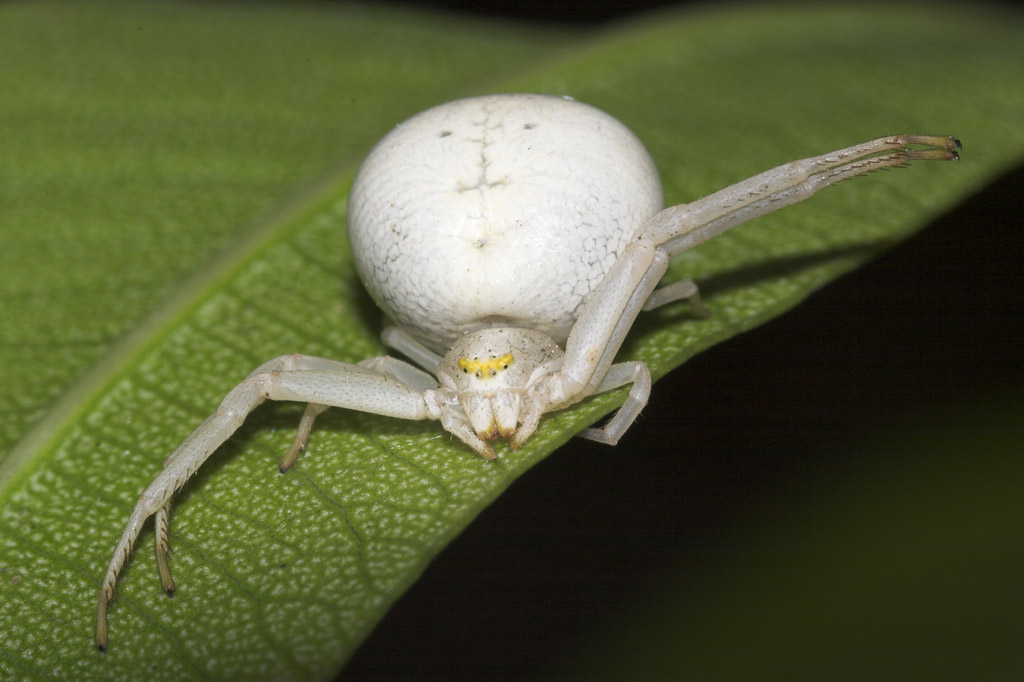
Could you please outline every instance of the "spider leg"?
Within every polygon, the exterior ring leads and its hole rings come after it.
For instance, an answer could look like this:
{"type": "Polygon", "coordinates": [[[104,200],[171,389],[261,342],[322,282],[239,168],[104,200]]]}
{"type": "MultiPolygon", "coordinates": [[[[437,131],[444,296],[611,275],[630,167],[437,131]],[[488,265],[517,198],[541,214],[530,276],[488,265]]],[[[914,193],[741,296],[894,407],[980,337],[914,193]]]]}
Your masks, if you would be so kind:
{"type": "MultiPolygon", "coordinates": [[[[438,388],[438,384],[432,376],[405,362],[388,356],[381,356],[360,361],[357,365],[390,376],[416,391],[422,391],[438,388]]],[[[293,442],[280,462],[279,469],[281,473],[286,473],[296,461],[300,452],[304,450],[310,436],[314,422],[317,416],[328,409],[328,405],[309,403],[302,417],[293,442]]],[[[345,368],[346,364],[325,359],[325,367],[345,368]]]]}
{"type": "Polygon", "coordinates": [[[600,384],[639,312],[650,298],[669,263],[668,255],[648,238],[640,237],[629,244],[625,251],[584,306],[568,338],[560,376],[566,390],[575,395],[565,395],[566,405],[594,392],[600,384]]]}
{"type": "Polygon", "coordinates": [[[686,300],[689,304],[693,315],[700,318],[708,317],[711,313],[703,304],[700,296],[698,287],[692,278],[687,278],[673,282],[654,290],[641,308],[646,312],[678,300],[686,300]]]}
{"type": "Polygon", "coordinates": [[[648,401],[652,384],[651,373],[644,363],[637,361],[612,364],[594,392],[601,393],[628,384],[632,384],[626,399],[614,415],[604,426],[597,428],[588,428],[579,433],[580,437],[610,445],[615,445],[633,423],[648,401]]]}
{"type": "Polygon", "coordinates": [[[510,444],[514,448],[526,441],[537,427],[540,413],[560,409],[576,402],[598,390],[607,390],[633,381],[634,385],[621,416],[617,414],[605,428],[585,431],[583,436],[604,442],[617,441],[628,428],[647,401],[650,389],[650,374],[643,362],[626,363],[625,368],[616,369],[607,383],[604,378],[612,371],[612,361],[639,312],[646,304],[668,266],[669,257],[649,239],[641,237],[628,244],[624,253],[605,276],[600,286],[586,302],[567,340],[561,369],[536,384],[527,397],[528,410],[510,444]]]}
{"type": "Polygon", "coordinates": [[[590,428],[580,433],[581,437],[614,445],[630,427],[648,400],[651,387],[651,375],[645,364],[637,361],[611,365],[612,361],[640,311],[683,297],[691,298],[697,295],[696,285],[669,286],[661,290],[655,290],[669,263],[668,253],[643,236],[628,245],[624,254],[608,273],[599,288],[586,303],[568,339],[562,368],[552,379],[552,398],[565,400],[559,407],[575,402],[592,393],[607,391],[631,382],[632,386],[626,400],[609,422],[600,428],[590,428]]]}
{"type": "Polygon", "coordinates": [[[840,181],[879,169],[903,166],[912,161],[925,160],[957,160],[960,141],[951,137],[903,135],[879,138],[821,155],[787,163],[744,180],[691,203],[669,207],[652,217],[640,229],[639,233],[648,236],[671,256],[693,247],[739,224],[807,199],[816,192],[840,181]]]}
{"type": "Polygon", "coordinates": [[[434,376],[406,362],[390,356],[380,356],[360,361],[358,365],[392,377],[400,382],[413,389],[421,392],[439,387],[438,383],[434,376]]]}
{"type": "MultiPolygon", "coordinates": [[[[655,290],[658,282],[666,270],[671,256],[699,244],[736,225],[800,201],[832,184],[876,169],[901,166],[916,160],[957,160],[960,143],[954,138],[927,136],[894,136],[873,140],[819,156],[788,163],[738,183],[692,203],[667,208],[648,220],[585,304],[567,341],[562,369],[551,377],[544,388],[550,409],[560,409],[598,390],[603,384],[613,360],[640,310],[696,295],[696,286],[687,281],[655,290]]],[[[616,439],[624,433],[646,401],[642,372],[630,379],[641,386],[632,390],[621,418],[617,414],[601,435],[590,429],[583,435],[600,440],[616,439]]],[[[624,378],[616,373],[613,383],[624,378]]]]}
{"type": "Polygon", "coordinates": [[[407,419],[440,418],[436,404],[429,404],[422,390],[404,384],[392,374],[332,360],[299,355],[281,356],[263,364],[229,392],[216,411],[199,425],[165,461],[163,470],[141,494],[108,564],[98,595],[95,643],[102,652],[107,646],[107,604],[113,598],[118,575],[128,558],[146,520],[156,514],[156,557],[163,589],[170,594],[175,588],[167,565],[169,512],[172,497],[222,443],[235,432],[249,413],[266,400],[290,400],[309,403],[293,447],[295,456],[308,437],[314,418],[329,405],[407,419]]]}
{"type": "Polygon", "coordinates": [[[279,463],[279,472],[284,474],[294,465],[300,452],[304,450],[312,431],[316,417],[329,408],[329,406],[316,403],[309,403],[306,407],[291,445],[279,463]]]}
{"type": "Polygon", "coordinates": [[[169,537],[169,515],[172,501],[168,499],[155,513],[155,551],[157,566],[162,588],[168,596],[174,596],[175,586],[168,566],[168,556],[170,552],[169,537]]]}
{"type": "Polygon", "coordinates": [[[381,334],[382,341],[388,346],[398,351],[410,359],[418,366],[431,373],[435,373],[442,360],[442,356],[428,348],[403,329],[393,326],[389,326],[384,329],[381,334]]]}

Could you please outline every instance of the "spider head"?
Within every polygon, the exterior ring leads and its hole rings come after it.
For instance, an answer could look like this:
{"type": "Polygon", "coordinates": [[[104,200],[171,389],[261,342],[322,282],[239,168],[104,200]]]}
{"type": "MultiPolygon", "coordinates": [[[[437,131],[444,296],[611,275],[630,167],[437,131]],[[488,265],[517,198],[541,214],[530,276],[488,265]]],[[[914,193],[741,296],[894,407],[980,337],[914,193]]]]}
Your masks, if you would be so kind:
{"type": "Polygon", "coordinates": [[[561,366],[562,352],[547,335],[533,329],[501,327],[481,329],[464,335],[455,342],[438,369],[438,379],[443,386],[455,392],[467,421],[479,437],[485,441],[512,437],[519,427],[527,389],[538,379],[557,370],[561,366]]]}

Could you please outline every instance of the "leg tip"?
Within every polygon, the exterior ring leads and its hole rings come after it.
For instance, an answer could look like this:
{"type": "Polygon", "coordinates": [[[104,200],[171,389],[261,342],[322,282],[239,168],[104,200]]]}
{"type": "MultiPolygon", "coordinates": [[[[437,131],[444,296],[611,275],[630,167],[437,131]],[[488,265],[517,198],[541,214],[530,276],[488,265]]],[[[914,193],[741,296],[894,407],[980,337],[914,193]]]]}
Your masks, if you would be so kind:
{"type": "Polygon", "coordinates": [[[107,618],[106,613],[107,602],[104,598],[100,603],[97,615],[97,619],[96,628],[94,632],[94,643],[100,653],[105,654],[107,646],[108,639],[107,618]]]}

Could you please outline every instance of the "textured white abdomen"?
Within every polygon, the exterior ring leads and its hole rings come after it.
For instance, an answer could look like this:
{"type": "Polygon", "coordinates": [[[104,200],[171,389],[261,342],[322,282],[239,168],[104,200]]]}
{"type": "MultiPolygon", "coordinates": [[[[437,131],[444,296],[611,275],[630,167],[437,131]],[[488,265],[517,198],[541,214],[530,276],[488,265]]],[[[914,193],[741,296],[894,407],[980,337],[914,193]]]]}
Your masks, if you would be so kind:
{"type": "Polygon", "coordinates": [[[395,322],[430,347],[442,353],[463,332],[489,326],[525,326],[542,331],[563,345],[585,298],[595,289],[643,222],[663,207],[658,173],[642,144],[624,125],[601,111],[569,99],[534,95],[497,95],[455,101],[421,113],[398,126],[374,147],[355,179],[349,205],[349,234],[358,271],[374,299],[395,322]]]}

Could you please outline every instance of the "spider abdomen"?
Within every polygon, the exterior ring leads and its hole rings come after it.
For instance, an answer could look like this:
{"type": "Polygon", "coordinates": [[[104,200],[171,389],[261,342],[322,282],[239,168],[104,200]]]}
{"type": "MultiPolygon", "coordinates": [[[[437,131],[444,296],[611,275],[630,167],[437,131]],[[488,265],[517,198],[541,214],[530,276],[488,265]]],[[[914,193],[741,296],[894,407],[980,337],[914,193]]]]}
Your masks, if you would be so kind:
{"type": "Polygon", "coordinates": [[[442,352],[463,332],[490,326],[526,326],[543,332],[563,344],[583,303],[626,248],[639,225],[663,207],[658,171],[640,141],[622,124],[609,115],[571,99],[534,95],[498,95],[459,100],[428,110],[399,125],[374,148],[356,176],[349,205],[349,233],[358,272],[377,303],[401,326],[427,345],[442,352]]]}

